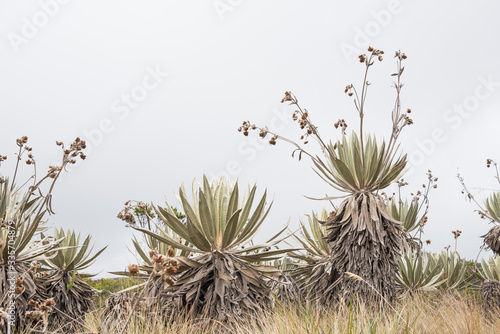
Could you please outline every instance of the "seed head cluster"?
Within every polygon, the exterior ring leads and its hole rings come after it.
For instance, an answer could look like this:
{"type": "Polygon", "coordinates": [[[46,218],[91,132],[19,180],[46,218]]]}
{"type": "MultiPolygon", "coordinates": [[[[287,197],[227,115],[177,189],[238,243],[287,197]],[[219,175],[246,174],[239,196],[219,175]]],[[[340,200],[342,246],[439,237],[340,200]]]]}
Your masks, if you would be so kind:
{"type": "Polygon", "coordinates": [[[152,275],[161,277],[165,284],[165,286],[171,286],[175,284],[173,277],[178,271],[180,267],[180,263],[176,259],[172,258],[175,254],[174,250],[170,245],[167,252],[167,256],[161,255],[159,254],[158,250],[151,250],[149,254],[150,258],[153,263],[153,270],[152,275]]]}
{"type": "Polygon", "coordinates": [[[126,206],[123,210],[118,213],[117,218],[126,222],[127,223],[132,225],[135,224],[135,217],[134,213],[135,211],[135,207],[131,205],[131,201],[127,201],[124,205],[126,206]]]}
{"type": "Polygon", "coordinates": [[[35,310],[26,311],[26,317],[29,318],[40,320],[43,322],[44,328],[45,333],[48,325],[48,319],[51,312],[55,304],[55,300],[52,298],[50,298],[40,303],[32,299],[29,300],[28,305],[35,310]]]}
{"type": "Polygon", "coordinates": [[[132,277],[137,277],[139,275],[140,269],[139,271],[139,266],[136,264],[131,264],[133,265],[129,265],[127,269],[128,269],[128,271],[132,277]]]}
{"type": "Polygon", "coordinates": [[[64,152],[64,159],[67,159],[68,163],[75,164],[76,162],[75,158],[79,156],[82,160],[86,160],[86,155],[81,151],[86,148],[86,142],[77,137],[75,141],[70,145],[69,149],[65,149],[63,143],[61,142],[56,141],[57,146],[61,146],[64,152]]]}
{"type": "MultiPolygon", "coordinates": [[[[240,127],[239,126],[238,131],[243,133],[244,136],[248,136],[250,130],[259,130],[259,136],[263,139],[266,137],[269,132],[267,129],[263,128],[259,128],[254,124],[252,124],[248,121],[244,121],[240,127]]],[[[278,135],[274,134],[273,135],[269,141],[270,146],[271,145],[276,145],[276,142],[278,138],[278,135]]]]}
{"type": "Polygon", "coordinates": [[[454,239],[458,239],[460,236],[462,232],[461,230],[455,230],[453,231],[452,232],[453,236],[454,234],[454,239]]]}
{"type": "Polygon", "coordinates": [[[344,119],[339,119],[334,125],[335,128],[338,129],[340,127],[342,131],[343,134],[345,134],[348,126],[344,119]]]}
{"type": "Polygon", "coordinates": [[[15,284],[15,288],[14,290],[16,295],[21,295],[25,290],[24,282],[24,278],[19,277],[18,279],[17,277],[15,284]]]}

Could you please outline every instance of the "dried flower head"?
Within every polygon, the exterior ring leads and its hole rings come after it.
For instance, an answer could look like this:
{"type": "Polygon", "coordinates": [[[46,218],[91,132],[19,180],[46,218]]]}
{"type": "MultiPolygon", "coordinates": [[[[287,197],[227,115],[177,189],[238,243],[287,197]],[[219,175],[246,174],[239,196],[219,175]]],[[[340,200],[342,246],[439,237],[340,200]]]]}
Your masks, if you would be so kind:
{"type": "Polygon", "coordinates": [[[452,231],[453,236],[454,234],[454,239],[458,239],[462,232],[461,230],[454,230],[456,231],[452,231]]]}
{"type": "Polygon", "coordinates": [[[28,142],[28,138],[27,136],[23,136],[20,138],[16,139],[16,142],[19,147],[21,147],[28,142]]]}
{"type": "Polygon", "coordinates": [[[55,301],[54,298],[48,298],[50,299],[46,299],[44,303],[45,305],[46,306],[50,307],[54,305],[55,305],[55,301]]]}
{"type": "Polygon", "coordinates": [[[288,91],[285,92],[285,96],[281,101],[281,103],[283,103],[287,101],[293,101],[292,94],[288,91]]]}
{"type": "Polygon", "coordinates": [[[50,309],[50,307],[44,304],[39,304],[38,307],[40,310],[45,311],[49,311],[50,309]]]}
{"type": "Polygon", "coordinates": [[[174,257],[175,255],[175,251],[173,247],[171,246],[169,246],[168,249],[167,253],[168,257],[174,257]]]}
{"type": "Polygon", "coordinates": [[[157,257],[159,254],[158,250],[154,249],[152,250],[150,250],[149,255],[152,260],[153,257],[157,257]]]}
{"type": "Polygon", "coordinates": [[[133,276],[138,276],[139,272],[139,266],[135,264],[133,264],[128,266],[128,270],[132,277],[133,276]]]}
{"type": "Polygon", "coordinates": [[[24,280],[23,278],[17,278],[15,284],[15,293],[16,295],[20,295],[25,291],[24,280]]]}
{"type": "Polygon", "coordinates": [[[334,126],[337,130],[340,126],[341,130],[344,135],[348,126],[344,119],[339,119],[335,124],[334,122],[334,126]]]}
{"type": "Polygon", "coordinates": [[[164,280],[164,282],[170,286],[172,286],[176,283],[175,282],[171,277],[165,277],[164,280]]]}

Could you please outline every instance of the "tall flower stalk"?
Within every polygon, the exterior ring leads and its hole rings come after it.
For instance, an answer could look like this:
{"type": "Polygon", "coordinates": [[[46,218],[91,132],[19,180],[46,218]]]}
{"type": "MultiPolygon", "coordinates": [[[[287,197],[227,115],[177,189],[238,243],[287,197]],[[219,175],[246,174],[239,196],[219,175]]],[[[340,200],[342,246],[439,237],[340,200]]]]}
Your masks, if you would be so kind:
{"type": "Polygon", "coordinates": [[[359,134],[353,131],[348,137],[346,133],[347,125],[344,118],[335,123],[335,128],[341,128],[342,138],[335,142],[326,142],[320,135],[317,127],[311,120],[309,112],[300,106],[297,98],[291,92],[286,92],[282,102],[288,102],[296,108],[292,116],[293,120],[297,121],[301,130],[306,130],[298,142],[282,136],[264,127],[259,127],[246,120],[238,130],[247,136],[251,130],[257,130],[261,138],[271,135],[269,143],[274,146],[280,139],[295,146],[292,156],[298,155],[299,161],[304,154],[312,160],[315,172],[334,189],[343,193],[342,196],[322,198],[330,200],[347,197],[333,214],[323,223],[327,228],[326,238],[330,247],[330,259],[332,270],[340,273],[339,278],[329,288],[335,298],[349,302],[353,294],[359,294],[362,299],[381,302],[390,301],[394,298],[394,276],[397,269],[396,258],[406,246],[406,233],[401,223],[393,218],[387,210],[385,200],[379,195],[379,191],[387,187],[403,175],[406,165],[406,156],[399,153],[398,138],[403,128],[413,123],[409,116],[410,108],[403,113],[400,98],[402,86],[401,77],[404,71],[403,62],[407,57],[400,51],[396,51],[397,70],[392,75],[395,79],[396,98],[392,112],[392,127],[389,142],[379,143],[373,135],[365,133],[364,121],[366,100],[370,84],[368,80],[369,71],[376,61],[382,61],[384,51],[370,47],[368,55],[364,54],[359,56],[359,60],[365,67],[362,86],[360,92],[352,83],[346,86],[345,93],[352,98],[359,117],[359,134]],[[323,156],[314,155],[304,148],[312,137],[322,149],[323,156]],[[351,274],[363,279],[354,281],[351,274]]]}
{"type": "MultiPolygon", "coordinates": [[[[5,311],[10,307],[14,306],[15,324],[18,328],[25,324],[29,299],[36,299],[40,301],[45,299],[43,291],[35,279],[35,275],[30,266],[33,262],[44,261],[56,255],[50,251],[55,251],[64,238],[55,239],[41,234],[49,229],[45,224],[46,214],[53,214],[52,203],[52,192],[56,182],[68,164],[76,164],[76,158],[86,159],[83,151],[86,147],[86,142],[77,138],[68,148],[61,142],[55,142],[64,152],[59,166],[49,166],[48,171],[40,177],[37,172],[37,164],[31,147],[27,146],[28,137],[24,136],[16,140],[18,150],[15,168],[12,179],[0,177],[0,311],[5,311]],[[19,187],[16,183],[20,164],[26,155],[25,163],[33,168],[33,175],[19,187]],[[15,281],[18,287],[15,294],[11,293],[12,281],[15,281]],[[48,191],[43,189],[47,183],[48,191]]],[[[4,329],[6,325],[4,321],[0,321],[0,329],[4,329]]],[[[0,162],[6,160],[7,156],[1,156],[0,162]]]]}
{"type": "MultiPolygon", "coordinates": [[[[486,247],[492,250],[495,254],[500,255],[500,191],[493,192],[489,197],[484,200],[483,205],[479,202],[466,185],[463,177],[459,173],[457,176],[462,187],[462,193],[465,194],[467,199],[475,203],[479,209],[477,211],[481,218],[489,220],[494,226],[483,236],[486,247]]],[[[495,172],[494,178],[500,183],[500,174],[498,168],[497,162],[491,159],[487,159],[486,164],[489,169],[492,165],[495,172]]]]}

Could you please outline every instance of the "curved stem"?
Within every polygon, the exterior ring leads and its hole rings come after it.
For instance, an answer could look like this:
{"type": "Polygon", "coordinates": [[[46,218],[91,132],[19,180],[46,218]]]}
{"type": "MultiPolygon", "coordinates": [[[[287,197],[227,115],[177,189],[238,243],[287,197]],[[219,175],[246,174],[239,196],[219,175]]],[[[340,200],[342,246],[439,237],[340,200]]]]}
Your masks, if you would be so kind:
{"type": "Polygon", "coordinates": [[[360,124],[360,140],[361,148],[362,164],[362,168],[366,167],[365,166],[364,143],[363,127],[364,113],[364,105],[366,100],[367,88],[367,77],[369,68],[371,64],[373,57],[373,53],[366,62],[366,67],[363,82],[362,90],[361,95],[361,99],[359,108],[360,124]]]}
{"type": "Polygon", "coordinates": [[[17,159],[14,174],[12,182],[12,187],[15,182],[15,181],[17,174],[19,166],[19,163],[21,159],[22,151],[23,146],[20,146],[19,149],[17,156],[17,159]]]}
{"type": "Polygon", "coordinates": [[[306,151],[299,145],[295,142],[294,141],[282,136],[275,133],[271,131],[258,127],[256,128],[260,130],[275,136],[277,138],[289,143],[295,146],[297,149],[298,150],[304,153],[310,157],[312,159],[316,159],[313,155],[306,151]]]}

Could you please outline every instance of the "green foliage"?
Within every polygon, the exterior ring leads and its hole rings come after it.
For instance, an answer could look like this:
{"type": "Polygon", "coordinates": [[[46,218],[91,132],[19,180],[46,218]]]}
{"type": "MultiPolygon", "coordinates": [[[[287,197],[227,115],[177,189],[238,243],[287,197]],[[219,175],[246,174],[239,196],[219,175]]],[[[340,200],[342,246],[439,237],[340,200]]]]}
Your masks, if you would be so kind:
{"type": "Polygon", "coordinates": [[[432,254],[426,253],[417,254],[416,252],[407,252],[398,259],[398,271],[395,280],[398,287],[401,290],[405,293],[411,293],[423,291],[435,291],[439,286],[445,282],[445,278],[443,276],[443,267],[440,261],[434,256],[432,254]]]}
{"type": "Polygon", "coordinates": [[[68,229],[65,233],[63,229],[54,228],[54,239],[63,241],[60,244],[60,249],[49,253],[50,258],[43,260],[42,263],[53,270],[61,270],[66,272],[77,271],[81,271],[87,268],[94,263],[97,258],[107,247],[107,246],[103,248],[91,256],[94,247],[90,245],[91,238],[90,234],[80,245],[80,233],[75,234],[75,232],[68,229]]]}
{"type": "Polygon", "coordinates": [[[98,308],[105,306],[106,298],[112,294],[116,293],[131,287],[136,286],[138,282],[137,279],[132,278],[128,277],[123,277],[119,278],[104,278],[100,279],[86,278],[84,279],[91,287],[99,292],[94,298],[94,302],[98,308]]]}
{"type": "Polygon", "coordinates": [[[137,227],[133,228],[177,249],[195,253],[211,253],[216,250],[223,252],[228,252],[246,262],[260,262],[274,260],[281,257],[287,251],[281,250],[262,253],[257,253],[258,250],[273,246],[279,242],[278,237],[285,229],[284,229],[264,243],[237,250],[236,247],[247,244],[253,238],[269,212],[271,205],[266,209],[266,192],[251,215],[251,210],[256,192],[255,185],[240,202],[238,184],[233,186],[227,181],[223,179],[211,184],[204,175],[202,186],[197,191],[193,182],[192,203],[188,200],[184,187],[180,188],[179,195],[186,216],[186,221],[180,220],[170,206],[164,207],[154,207],[159,217],[168,228],[183,240],[187,241],[189,245],[180,242],[170,236],[168,231],[158,226],[159,233],[137,227]]]}
{"type": "Polygon", "coordinates": [[[92,255],[93,247],[90,243],[92,237],[88,236],[81,243],[80,234],[68,229],[66,232],[62,229],[54,228],[54,239],[61,239],[60,248],[49,253],[50,258],[43,260],[42,262],[48,275],[40,278],[41,283],[48,295],[54,299],[58,308],[62,313],[54,313],[52,317],[53,321],[59,322],[68,331],[71,326],[71,320],[83,316],[87,311],[92,310],[95,306],[93,300],[97,291],[87,284],[81,277],[91,276],[80,272],[87,269],[107,247],[105,247],[92,255]]]}
{"type": "Polygon", "coordinates": [[[466,259],[461,259],[459,254],[456,252],[450,252],[443,250],[440,252],[438,252],[433,255],[435,259],[443,269],[443,275],[444,281],[440,288],[447,290],[463,290],[469,287],[472,277],[469,273],[466,259]]]}
{"type": "Polygon", "coordinates": [[[487,210],[490,217],[498,223],[500,223],[500,192],[496,192],[492,194],[485,201],[485,206],[487,210]]]}
{"type": "Polygon", "coordinates": [[[418,200],[414,199],[410,202],[406,201],[400,201],[394,197],[387,203],[387,209],[389,213],[393,218],[402,223],[404,228],[407,233],[414,231],[419,225],[422,218],[423,217],[419,217],[419,204],[418,200]]]}
{"type": "Polygon", "coordinates": [[[479,271],[482,278],[486,280],[487,279],[493,280],[500,281],[500,256],[496,256],[495,258],[491,257],[490,256],[487,262],[483,259],[481,259],[481,271],[479,271]]]}
{"type": "Polygon", "coordinates": [[[4,264],[7,263],[9,255],[14,257],[16,262],[22,263],[26,263],[43,260],[48,258],[47,252],[57,246],[64,239],[60,238],[52,239],[43,237],[39,240],[40,233],[48,229],[42,220],[47,210],[40,210],[42,205],[41,201],[41,197],[36,196],[32,199],[32,194],[29,192],[22,193],[22,189],[17,187],[13,184],[9,184],[8,178],[4,183],[0,183],[0,238],[3,242],[0,253],[0,263],[4,264]],[[9,250],[15,251],[10,255],[9,250]]]}
{"type": "Polygon", "coordinates": [[[373,191],[383,189],[399,178],[403,174],[406,164],[406,155],[398,157],[396,157],[397,151],[387,146],[384,141],[379,147],[375,138],[369,135],[365,137],[366,141],[363,145],[362,142],[354,131],[348,140],[345,134],[341,140],[334,145],[331,141],[327,147],[327,159],[325,163],[321,158],[317,157],[313,160],[318,175],[331,186],[340,191],[353,194],[363,191],[373,191]]]}
{"type": "Polygon", "coordinates": [[[147,205],[145,208],[141,206],[137,206],[134,208],[134,212],[136,216],[142,216],[147,215],[152,218],[155,218],[155,215],[153,207],[151,205],[147,205]]]}
{"type": "Polygon", "coordinates": [[[327,292],[329,288],[339,276],[337,272],[333,270],[329,262],[330,252],[330,248],[326,241],[326,227],[321,225],[320,221],[327,221],[329,214],[324,208],[320,215],[314,212],[310,215],[307,215],[307,224],[301,218],[300,223],[300,236],[293,235],[294,240],[303,247],[303,251],[295,251],[288,254],[294,261],[296,268],[291,273],[292,277],[297,281],[305,298],[323,304],[333,302],[333,296],[327,292]]]}
{"type": "Polygon", "coordinates": [[[133,278],[127,277],[122,277],[120,278],[100,278],[102,279],[86,278],[85,280],[88,284],[97,290],[101,291],[104,293],[110,294],[118,292],[125,289],[136,285],[138,280],[133,278]]]}
{"type": "MultiPolygon", "coordinates": [[[[55,142],[62,149],[62,158],[59,165],[50,166],[45,174],[37,172],[37,166],[31,148],[27,146],[28,137],[24,136],[16,140],[18,148],[16,164],[12,179],[0,177],[0,310],[12,308],[16,326],[21,329],[26,322],[26,318],[30,315],[43,322],[43,330],[47,331],[48,321],[48,312],[52,309],[53,301],[47,301],[47,295],[44,287],[30,266],[34,263],[49,261],[55,256],[59,245],[64,239],[63,237],[55,238],[46,237],[42,234],[48,230],[44,219],[47,214],[53,214],[52,205],[52,192],[58,178],[68,165],[76,162],[75,157],[86,158],[82,151],[86,146],[85,142],[77,138],[67,149],[62,142],[55,142]],[[20,187],[16,186],[16,177],[25,153],[27,157],[26,164],[33,166],[33,175],[20,187]],[[32,299],[38,302],[47,302],[45,313],[41,314],[27,308],[31,307],[28,302],[32,299]],[[11,293],[14,281],[16,286],[15,293],[11,293]],[[44,184],[48,184],[48,191],[44,190],[44,184]]],[[[5,330],[5,322],[0,320],[0,329],[5,330]]],[[[66,283],[61,289],[66,290],[66,283]]],[[[0,162],[7,158],[1,157],[0,162]]]]}
{"type": "Polygon", "coordinates": [[[178,253],[170,259],[158,259],[162,263],[173,261],[181,266],[170,276],[155,268],[160,266],[154,263],[151,277],[158,276],[153,282],[162,279],[172,285],[157,297],[158,289],[145,288],[148,298],[156,298],[163,301],[161,307],[171,303],[174,308],[168,310],[177,314],[184,313],[188,310],[200,316],[226,317],[234,310],[233,317],[243,310],[258,311],[271,304],[270,288],[264,278],[270,276],[279,276],[282,272],[273,266],[262,265],[261,263],[278,259],[291,250],[283,249],[270,249],[282,240],[278,237],[285,231],[286,227],[263,244],[249,244],[268,214],[271,205],[267,206],[267,196],[265,192],[254,209],[253,205],[256,194],[256,186],[252,187],[244,196],[240,197],[238,183],[232,184],[223,178],[210,183],[204,175],[202,184],[198,188],[193,181],[192,200],[188,199],[185,189],[181,187],[179,191],[179,199],[186,217],[182,220],[170,204],[165,207],[156,206],[155,210],[164,225],[156,224],[157,230],[153,231],[149,229],[133,226],[136,230],[157,241],[193,256],[189,258],[178,253]]]}
{"type": "Polygon", "coordinates": [[[292,257],[296,256],[297,259],[306,261],[309,259],[313,259],[317,257],[321,259],[324,258],[329,257],[330,249],[325,239],[326,233],[326,227],[320,224],[320,220],[324,222],[328,219],[329,214],[327,210],[323,209],[320,215],[313,211],[311,215],[306,215],[307,219],[307,224],[300,217],[300,227],[299,231],[301,236],[299,237],[294,234],[293,236],[294,240],[300,244],[307,253],[307,257],[300,256],[296,253],[291,253],[292,257]]]}

